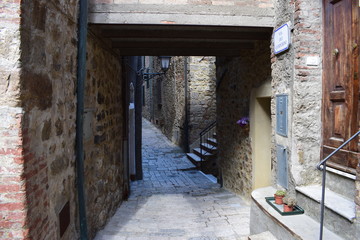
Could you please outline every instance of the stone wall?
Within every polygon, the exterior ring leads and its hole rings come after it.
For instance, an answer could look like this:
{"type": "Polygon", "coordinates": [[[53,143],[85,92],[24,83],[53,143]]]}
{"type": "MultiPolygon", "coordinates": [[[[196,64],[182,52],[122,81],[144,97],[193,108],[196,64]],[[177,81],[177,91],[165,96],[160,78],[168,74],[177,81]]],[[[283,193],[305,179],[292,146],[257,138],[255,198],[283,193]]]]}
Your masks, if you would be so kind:
{"type": "Polygon", "coordinates": [[[271,74],[270,61],[270,42],[258,42],[253,50],[244,50],[239,53],[239,57],[233,58],[226,58],[222,57],[217,59],[217,79],[219,85],[217,91],[217,128],[218,150],[218,161],[223,180],[224,187],[249,199],[252,189],[252,163],[251,140],[249,134],[250,126],[242,127],[235,123],[242,117],[249,117],[251,90],[258,87],[269,79],[271,74]]]}
{"type": "Polygon", "coordinates": [[[24,172],[23,177],[26,182],[27,204],[27,226],[29,230],[29,236],[33,239],[60,239],[59,216],[65,205],[69,203],[70,216],[66,221],[71,222],[63,236],[63,239],[78,238],[76,227],[78,223],[77,216],[75,178],[75,137],[76,97],[75,93],[76,83],[77,33],[77,1],[22,1],[21,12],[22,16],[21,41],[21,106],[25,112],[23,118],[22,127],[24,155],[24,172]]]}
{"type": "Polygon", "coordinates": [[[183,146],[184,142],[184,131],[183,133],[185,118],[185,70],[184,72],[185,64],[185,57],[173,57],[171,62],[171,66],[162,80],[162,103],[163,125],[162,130],[166,136],[176,144],[183,146]]]}
{"type": "Polygon", "coordinates": [[[193,144],[198,140],[200,132],[216,120],[216,69],[215,63],[216,57],[190,57],[189,64],[189,121],[190,129],[189,140],[189,144],[193,144]]]}
{"type": "MultiPolygon", "coordinates": [[[[0,2],[0,155],[1,159],[0,176],[0,217],[0,239],[77,239],[79,235],[78,205],[77,201],[75,156],[76,118],[77,42],[77,1],[36,0],[32,1],[6,1],[0,2]],[[64,223],[69,225],[61,232],[59,226],[64,223]]],[[[88,56],[88,73],[85,123],[85,136],[91,139],[85,147],[85,165],[86,179],[85,188],[89,236],[93,237],[95,232],[105,223],[107,218],[114,212],[122,198],[123,165],[122,152],[123,104],[120,59],[103,47],[89,33],[88,56]]]]}
{"type": "MultiPolygon", "coordinates": [[[[175,143],[181,146],[184,144],[184,135],[183,131],[185,119],[185,77],[184,73],[185,65],[185,57],[172,57],[170,66],[164,75],[157,76],[149,80],[149,87],[147,87],[147,83],[144,81],[145,99],[145,105],[143,109],[143,116],[147,118],[157,125],[168,138],[175,143]]],[[[158,58],[152,57],[146,63],[146,67],[150,67],[150,71],[155,72],[161,72],[160,61],[158,58]]]]}
{"type": "MultiPolygon", "coordinates": [[[[280,144],[288,149],[289,163],[289,177],[290,191],[293,191],[294,185],[305,185],[319,182],[319,172],[315,170],[314,166],[320,159],[321,129],[321,117],[322,71],[321,67],[322,45],[322,28],[321,5],[321,1],[293,1],[289,2],[285,1],[279,1],[275,4],[276,14],[276,28],[289,21],[293,27],[291,37],[292,39],[290,48],[286,52],[276,55],[272,55],[272,80],[273,94],[288,94],[288,120],[289,124],[288,137],[283,137],[274,133],[276,144],[280,144]],[[306,59],[311,56],[319,58],[319,65],[315,66],[310,66],[306,65],[306,59]]],[[[277,168],[276,159],[274,159],[274,173],[275,179],[277,168]]],[[[276,110],[275,102],[272,103],[272,113],[276,110]]],[[[273,129],[275,130],[276,119],[273,120],[273,129]]]]}
{"type": "Polygon", "coordinates": [[[122,72],[121,63],[118,56],[110,50],[103,47],[102,42],[97,39],[90,34],[88,39],[87,78],[85,94],[84,139],[85,158],[84,162],[85,170],[85,190],[89,237],[92,238],[99,229],[103,227],[109,217],[113,215],[121,202],[124,193],[123,182],[124,175],[123,142],[123,130],[124,118],[123,113],[122,72]]]}
{"type": "MultiPolygon", "coordinates": [[[[216,87],[215,64],[215,57],[195,57],[172,57],[170,67],[166,74],[149,80],[149,84],[145,81],[143,86],[145,99],[145,104],[143,107],[143,116],[158,125],[166,136],[175,143],[181,146],[185,144],[185,100],[185,82],[187,79],[188,87],[188,116],[189,146],[198,140],[200,132],[211,123],[216,120],[216,87]],[[187,72],[185,77],[185,63],[187,66],[187,72]]],[[[145,58],[151,61],[145,60],[146,65],[154,69],[151,71],[160,72],[159,59],[153,58],[155,65],[151,66],[152,58],[145,58]]]]}
{"type": "MultiPolygon", "coordinates": [[[[143,89],[143,97],[144,97],[143,101],[142,116],[150,121],[153,121],[155,102],[153,98],[154,87],[156,79],[152,78],[148,79],[149,80],[144,81],[142,91],[143,89]]],[[[146,56],[144,57],[145,67],[146,67],[150,69],[153,69],[153,56],[146,56]]]]}
{"type": "Polygon", "coordinates": [[[23,111],[19,104],[19,100],[20,52],[20,3],[17,1],[1,1],[0,6],[0,157],[1,161],[0,172],[0,239],[21,239],[28,234],[24,226],[26,219],[26,211],[25,207],[26,201],[26,195],[24,181],[22,178],[23,169],[22,164],[23,163],[22,154],[23,150],[21,146],[22,138],[21,125],[22,123],[23,111]]]}

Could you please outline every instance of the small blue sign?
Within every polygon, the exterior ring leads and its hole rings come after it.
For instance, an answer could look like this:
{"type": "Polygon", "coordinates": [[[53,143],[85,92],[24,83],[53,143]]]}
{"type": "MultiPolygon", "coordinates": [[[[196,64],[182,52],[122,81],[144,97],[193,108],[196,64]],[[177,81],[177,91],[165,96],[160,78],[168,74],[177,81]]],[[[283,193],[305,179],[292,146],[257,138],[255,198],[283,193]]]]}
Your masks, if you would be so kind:
{"type": "Polygon", "coordinates": [[[275,54],[281,53],[282,52],[288,49],[290,45],[290,29],[288,25],[289,24],[283,24],[282,26],[275,30],[274,35],[274,50],[275,54]]]}

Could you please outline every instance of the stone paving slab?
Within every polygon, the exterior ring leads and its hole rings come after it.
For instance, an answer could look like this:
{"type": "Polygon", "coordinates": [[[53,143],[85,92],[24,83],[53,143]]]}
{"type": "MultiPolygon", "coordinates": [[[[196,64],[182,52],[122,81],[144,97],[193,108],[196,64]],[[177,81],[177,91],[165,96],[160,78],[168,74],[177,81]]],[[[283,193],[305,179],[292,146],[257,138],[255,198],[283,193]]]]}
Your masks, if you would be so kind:
{"type": "Polygon", "coordinates": [[[144,180],[131,182],[131,194],[128,201],[124,201],[120,207],[104,228],[96,235],[95,240],[169,240],[245,240],[249,234],[250,206],[238,196],[221,188],[217,183],[213,183],[196,169],[179,147],[170,142],[160,131],[147,121],[143,120],[143,164],[144,180]]]}

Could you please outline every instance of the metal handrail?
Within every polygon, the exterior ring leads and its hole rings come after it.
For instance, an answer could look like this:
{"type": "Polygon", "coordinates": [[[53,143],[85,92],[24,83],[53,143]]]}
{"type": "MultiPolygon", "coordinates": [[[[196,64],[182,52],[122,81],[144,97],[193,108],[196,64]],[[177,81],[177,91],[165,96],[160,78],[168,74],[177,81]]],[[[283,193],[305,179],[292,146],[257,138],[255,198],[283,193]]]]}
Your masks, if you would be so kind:
{"type": "Polygon", "coordinates": [[[323,229],[324,221],[325,201],[325,191],[326,171],[326,164],[327,160],[328,160],[340,150],[351,141],[357,137],[360,133],[360,129],[358,132],[351,137],[336,149],[325,158],[319,163],[317,165],[317,169],[321,171],[323,171],[322,182],[322,193],[321,204],[320,223],[320,235],[319,239],[322,240],[323,238],[323,229]]]}
{"type": "Polygon", "coordinates": [[[203,160],[203,154],[202,145],[205,141],[204,140],[210,136],[210,135],[214,133],[214,131],[213,131],[216,127],[216,121],[215,121],[210,124],[204,129],[200,132],[200,147],[201,163],[203,160]]]}

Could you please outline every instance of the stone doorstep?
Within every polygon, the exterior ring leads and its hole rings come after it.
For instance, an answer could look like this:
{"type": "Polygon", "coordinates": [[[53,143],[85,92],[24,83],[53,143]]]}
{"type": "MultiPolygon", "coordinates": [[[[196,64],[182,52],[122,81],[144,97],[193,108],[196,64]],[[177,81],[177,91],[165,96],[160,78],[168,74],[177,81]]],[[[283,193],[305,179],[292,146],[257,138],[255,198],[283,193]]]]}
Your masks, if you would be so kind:
{"type": "Polygon", "coordinates": [[[188,153],[186,154],[188,158],[196,167],[200,167],[201,162],[201,158],[197,155],[193,153],[188,153]]]}
{"type": "Polygon", "coordinates": [[[267,231],[259,234],[252,235],[248,237],[248,240],[277,240],[277,238],[272,234],[270,233],[272,232],[267,231]]]}
{"type": "Polygon", "coordinates": [[[201,171],[199,172],[211,181],[211,182],[216,183],[217,183],[217,178],[215,177],[211,174],[206,174],[201,171]]]}
{"type": "Polygon", "coordinates": [[[217,147],[207,143],[202,143],[201,146],[202,149],[206,151],[211,153],[215,153],[217,151],[217,147]]]}
{"type": "MultiPolygon", "coordinates": [[[[266,187],[252,191],[252,199],[257,206],[261,209],[263,213],[271,218],[274,223],[282,229],[281,231],[286,231],[290,233],[296,239],[301,239],[306,240],[319,238],[320,224],[305,214],[296,215],[288,216],[282,216],[266,202],[265,197],[272,197],[276,189],[272,187],[266,187]]],[[[337,235],[324,227],[323,232],[324,239],[341,240],[342,238],[337,235]]],[[[268,230],[274,234],[277,231],[269,229],[268,230]]],[[[251,224],[261,224],[259,223],[250,223],[251,224]]]]}
{"type": "MultiPolygon", "coordinates": [[[[340,195],[326,188],[325,193],[325,207],[329,209],[338,214],[349,221],[349,222],[353,223],[356,217],[355,208],[356,208],[355,203],[355,202],[340,195]]],[[[322,186],[320,185],[310,185],[312,186],[296,187],[296,190],[304,195],[317,202],[320,203],[321,199],[322,191],[322,186]]]]}
{"type": "Polygon", "coordinates": [[[201,152],[203,156],[212,156],[213,154],[203,150],[202,153],[200,148],[194,148],[193,151],[196,155],[201,156],[201,152]]]}
{"type": "Polygon", "coordinates": [[[216,138],[208,138],[207,141],[208,143],[214,146],[217,146],[217,142],[216,138]]]}

